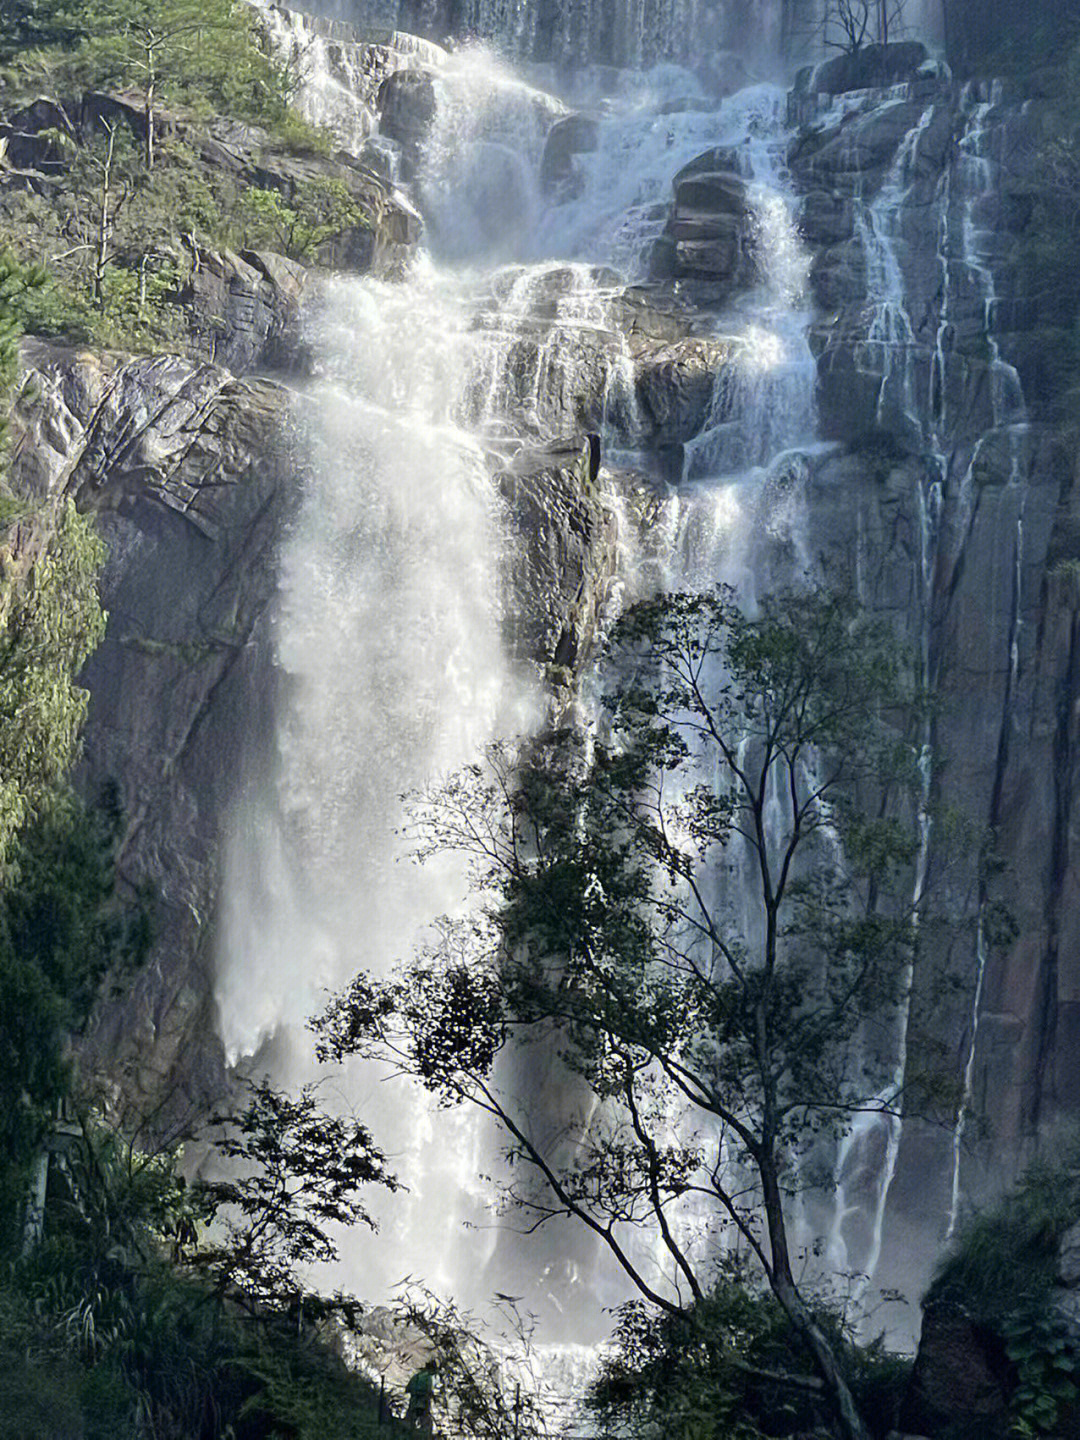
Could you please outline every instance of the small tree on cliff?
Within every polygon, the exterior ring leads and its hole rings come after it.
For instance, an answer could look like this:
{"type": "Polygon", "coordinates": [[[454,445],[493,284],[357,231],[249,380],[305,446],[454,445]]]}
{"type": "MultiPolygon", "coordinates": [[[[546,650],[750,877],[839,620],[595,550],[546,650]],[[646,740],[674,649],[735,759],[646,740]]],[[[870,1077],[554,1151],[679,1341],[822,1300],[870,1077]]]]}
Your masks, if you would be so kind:
{"type": "Polygon", "coordinates": [[[825,0],[820,22],[823,41],[826,46],[852,54],[870,44],[887,45],[903,28],[906,5],[905,0],[825,0]]]}
{"type": "Polygon", "coordinates": [[[617,625],[608,659],[615,681],[602,734],[577,762],[518,761],[504,748],[423,797],[416,816],[424,855],[456,849],[471,858],[484,909],[470,921],[443,923],[440,941],[389,981],[360,976],[315,1024],[323,1059],[359,1053],[388,1060],[450,1104],[469,1102],[494,1117],[505,1134],[513,1167],[510,1197],[538,1224],[555,1215],[573,1216],[597,1235],[645,1298],[673,1315],[703,1302],[716,1275],[723,1231],[755,1260],[821,1378],[790,1376],[794,1383],[823,1385],[849,1438],[866,1435],[837,1354],[795,1281],[787,1201],[858,1113],[892,1124],[902,1084],[891,1042],[910,991],[915,942],[909,870],[917,847],[914,818],[899,798],[911,757],[896,728],[906,702],[891,637],[838,597],[820,591],[771,600],[754,620],[741,614],[730,591],[707,596],[668,596],[636,607],[617,625]],[[580,1113],[559,1118],[557,1136],[520,1089],[531,1045],[554,1051],[581,1087],[580,1113]],[[710,1239],[694,1242],[692,1220],[710,1216],[710,1239]]]}
{"type": "Polygon", "coordinates": [[[138,89],[144,106],[143,163],[148,172],[155,167],[161,103],[168,100],[218,104],[230,113],[259,114],[281,110],[287,91],[286,75],[271,63],[258,41],[258,18],[253,8],[239,0],[38,0],[37,13],[46,36],[68,47],[58,69],[76,82],[102,88],[138,89]]]}

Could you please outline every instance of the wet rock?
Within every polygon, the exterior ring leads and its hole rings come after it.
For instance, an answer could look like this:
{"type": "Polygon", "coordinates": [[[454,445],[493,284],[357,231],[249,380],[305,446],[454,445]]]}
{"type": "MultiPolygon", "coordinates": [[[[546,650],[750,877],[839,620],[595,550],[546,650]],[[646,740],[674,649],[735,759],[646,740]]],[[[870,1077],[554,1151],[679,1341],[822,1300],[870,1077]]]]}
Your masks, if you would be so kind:
{"type": "Polygon", "coordinates": [[[575,163],[576,156],[597,151],[599,140],[599,126],[597,120],[589,116],[574,114],[556,122],[548,133],[541,166],[541,181],[545,190],[564,200],[576,198],[582,193],[582,181],[575,163]]]}
{"type": "Polygon", "coordinates": [[[378,127],[378,95],[385,80],[396,71],[440,67],[446,57],[440,46],[416,36],[389,30],[356,27],[347,23],[276,6],[268,6],[267,19],[276,52],[300,83],[292,100],[311,123],[332,129],[342,146],[355,155],[378,127]]]}
{"type": "Polygon", "coordinates": [[[398,71],[387,77],[380,87],[377,100],[382,133],[400,145],[403,157],[409,166],[414,166],[419,158],[436,114],[437,102],[433,77],[428,72],[398,71]]]}
{"type": "Polygon", "coordinates": [[[295,329],[306,279],[305,267],[282,256],[263,251],[246,251],[241,255],[199,249],[194,255],[190,278],[180,299],[189,308],[191,337],[197,353],[240,374],[258,368],[294,373],[307,368],[303,347],[295,329]]]}
{"type": "Polygon", "coordinates": [[[791,155],[791,163],[809,189],[815,181],[817,187],[847,193],[872,193],[876,182],[927,107],[920,101],[898,101],[846,117],[837,127],[805,137],[796,143],[791,155]]]}
{"type": "Polygon", "coordinates": [[[990,1438],[1006,1431],[1003,1422],[1008,1402],[1006,1383],[1008,1360],[1001,1339],[975,1325],[961,1307],[944,1303],[925,1307],[921,1338],[901,1421],[908,1429],[932,1436],[951,1430],[990,1438]]]}
{"type": "Polygon", "coordinates": [[[841,195],[831,190],[814,190],[804,197],[799,217],[799,229],[806,243],[814,247],[832,247],[846,242],[854,238],[854,206],[850,198],[841,195]]]}
{"type": "Polygon", "coordinates": [[[495,479],[505,502],[511,529],[510,583],[513,599],[507,630],[512,651],[543,666],[553,693],[553,712],[558,717],[572,702],[577,678],[594,653],[601,619],[609,603],[617,572],[616,521],[598,486],[599,442],[595,435],[520,451],[495,479]]]}
{"type": "Polygon", "coordinates": [[[688,338],[673,343],[635,347],[636,388],[640,404],[655,435],[663,445],[684,444],[700,432],[708,418],[719,374],[731,358],[731,346],[721,341],[688,338]]]}
{"type": "Polygon", "coordinates": [[[652,278],[697,278],[723,283],[732,290],[749,283],[754,273],[753,219],[748,200],[746,179],[734,169],[737,160],[732,150],[713,149],[696,158],[680,171],[673,180],[674,200],[665,232],[654,248],[649,266],[652,278]]]}

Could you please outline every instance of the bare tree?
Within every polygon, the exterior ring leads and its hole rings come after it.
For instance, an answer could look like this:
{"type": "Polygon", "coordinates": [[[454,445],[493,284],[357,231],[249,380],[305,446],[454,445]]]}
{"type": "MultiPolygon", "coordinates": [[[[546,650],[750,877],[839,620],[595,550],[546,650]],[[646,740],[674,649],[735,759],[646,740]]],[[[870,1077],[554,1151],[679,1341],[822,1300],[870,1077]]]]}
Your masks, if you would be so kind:
{"type": "Polygon", "coordinates": [[[905,29],[906,0],[824,0],[819,26],[825,47],[853,54],[868,45],[886,45],[905,29]]]}

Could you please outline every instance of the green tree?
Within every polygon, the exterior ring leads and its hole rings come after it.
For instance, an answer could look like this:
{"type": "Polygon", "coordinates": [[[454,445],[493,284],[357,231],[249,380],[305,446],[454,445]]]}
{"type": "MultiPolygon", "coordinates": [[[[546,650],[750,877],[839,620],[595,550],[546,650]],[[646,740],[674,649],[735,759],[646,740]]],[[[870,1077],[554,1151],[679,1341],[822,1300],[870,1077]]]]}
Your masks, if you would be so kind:
{"type": "Polygon", "coordinates": [[[138,89],[144,102],[143,159],[147,170],[154,169],[161,103],[177,101],[252,116],[280,115],[284,112],[289,86],[284,72],[271,61],[261,40],[257,13],[241,0],[36,0],[34,23],[40,36],[51,43],[57,79],[102,89],[138,89]]]}
{"type": "Polygon", "coordinates": [[[647,1300],[674,1315],[707,1295],[720,1239],[698,1248],[684,1219],[703,1205],[753,1259],[813,1363],[849,1438],[866,1434],[835,1347],[795,1281],[787,1201],[812,1173],[824,1147],[862,1113],[890,1128],[903,1101],[895,1037],[910,996],[917,934],[911,900],[917,824],[906,794],[914,757],[898,731],[908,704],[893,637],[842,598],[820,591],[774,598],[748,619],[726,593],[665,596],[632,609],[616,628],[607,663],[615,683],[592,747],[574,761],[517,760],[504,748],[423,797],[416,813],[421,857],[456,850],[470,858],[483,908],[468,921],[444,921],[440,940],[388,981],[362,976],[314,1022],[323,1059],[359,1053],[382,1058],[418,1078],[447,1104],[470,1103],[495,1117],[513,1162],[509,1196],[540,1224],[553,1215],[574,1216],[599,1238],[647,1300]],[[527,1099],[530,1046],[554,1050],[582,1090],[581,1104],[552,1142],[527,1099]],[[666,1257],[666,1276],[639,1263],[644,1251],[666,1257]]]}
{"type": "Polygon", "coordinates": [[[43,815],[21,832],[10,848],[8,868],[0,894],[0,1184],[5,1200],[0,1241],[10,1243],[22,1229],[28,1169],[44,1134],[51,1128],[59,1102],[69,1095],[72,1077],[70,1042],[86,1021],[104,978],[142,960],[149,938],[149,917],[145,902],[124,902],[117,896],[115,854],[121,818],[112,793],[91,808],[66,789],[56,789],[43,815]]]}
{"type": "Polygon", "coordinates": [[[338,1253],[324,1226],[331,1222],[343,1225],[376,1225],[358,1199],[364,1186],[376,1183],[394,1192],[399,1186],[365,1126],[321,1112],[313,1088],[307,1086],[296,1099],[281,1093],[264,1081],[248,1084],[248,1103],[239,1113],[216,1116],[213,1123],[224,1130],[214,1141],[216,1151],[230,1163],[231,1175],[223,1180],[199,1180],[193,1195],[195,1206],[216,1223],[212,1239],[189,1256],[190,1264],[213,1280],[217,1293],[241,1296],[249,1305],[281,1309],[294,1307],[306,1294],[296,1272],[297,1267],[334,1261],[338,1253]]]}
{"type": "Polygon", "coordinates": [[[75,757],[78,737],[89,695],[75,683],[75,676],[104,633],[105,617],[99,602],[97,579],[105,551],[90,519],[79,515],[71,501],[61,502],[54,514],[39,516],[13,527],[0,554],[0,866],[4,865],[17,832],[43,809],[75,757]]]}
{"type": "Polygon", "coordinates": [[[250,246],[269,245],[294,260],[312,260],[320,246],[351,228],[370,223],[341,180],[321,176],[301,186],[290,204],[278,191],[255,188],[248,189],[242,197],[241,206],[246,239],[250,246]]]}

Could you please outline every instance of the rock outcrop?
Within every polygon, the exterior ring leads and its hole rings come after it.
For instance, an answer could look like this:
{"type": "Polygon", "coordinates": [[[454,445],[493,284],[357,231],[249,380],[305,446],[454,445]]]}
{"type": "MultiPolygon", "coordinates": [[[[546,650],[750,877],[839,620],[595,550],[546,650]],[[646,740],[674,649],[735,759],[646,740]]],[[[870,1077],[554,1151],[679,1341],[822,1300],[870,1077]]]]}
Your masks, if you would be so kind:
{"type": "Polygon", "coordinates": [[[109,552],[101,590],[109,618],[107,636],[83,674],[92,696],[81,782],[91,794],[107,781],[118,781],[126,823],[118,864],[123,885],[152,895],[154,939],[151,957],[124,998],[103,1008],[89,1045],[107,1073],[136,1104],[166,1101],[174,1118],[221,1092],[223,1073],[213,1017],[211,944],[221,830],[240,766],[266,723],[274,683],[265,629],[276,584],[275,555],[281,526],[295,493],[298,463],[289,435],[287,392],[268,380],[237,380],[221,367],[171,356],[131,360],[32,344],[26,347],[27,375],[16,416],[15,485],[41,498],[69,495],[96,514],[109,552]]]}
{"type": "Polygon", "coordinates": [[[748,201],[747,178],[740,173],[737,153],[721,148],[704,152],[675,175],[673,182],[674,199],[666,230],[654,249],[651,266],[654,277],[696,278],[719,283],[732,292],[751,283],[755,274],[752,211],[748,201]]]}
{"type": "Polygon", "coordinates": [[[617,529],[614,515],[604,500],[599,485],[600,440],[595,436],[548,446],[542,450],[521,449],[495,479],[506,505],[509,522],[510,590],[514,600],[506,624],[511,651],[543,665],[552,695],[552,713],[557,719],[572,705],[581,673],[593,656],[617,574],[617,529]]]}
{"type": "Polygon", "coordinates": [[[247,250],[241,254],[196,249],[191,274],[180,299],[189,311],[194,351],[239,375],[255,368],[292,373],[306,369],[306,351],[298,332],[298,319],[307,276],[304,266],[272,252],[247,250]]]}

